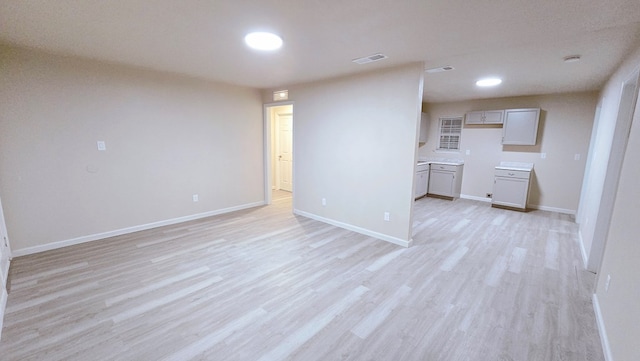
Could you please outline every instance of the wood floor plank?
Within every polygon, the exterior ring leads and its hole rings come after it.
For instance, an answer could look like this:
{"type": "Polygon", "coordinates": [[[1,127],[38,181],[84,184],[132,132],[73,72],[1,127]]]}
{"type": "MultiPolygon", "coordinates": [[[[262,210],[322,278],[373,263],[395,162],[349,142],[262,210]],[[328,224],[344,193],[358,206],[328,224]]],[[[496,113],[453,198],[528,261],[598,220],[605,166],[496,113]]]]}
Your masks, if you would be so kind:
{"type": "Polygon", "coordinates": [[[290,193],[274,192],[273,204],[59,249],[14,259],[11,265],[11,283],[0,349],[0,359],[8,360],[422,360],[604,360],[590,298],[595,276],[582,268],[576,226],[570,216],[545,211],[513,212],[476,201],[423,198],[414,203],[414,245],[408,249],[292,214],[290,193]]]}

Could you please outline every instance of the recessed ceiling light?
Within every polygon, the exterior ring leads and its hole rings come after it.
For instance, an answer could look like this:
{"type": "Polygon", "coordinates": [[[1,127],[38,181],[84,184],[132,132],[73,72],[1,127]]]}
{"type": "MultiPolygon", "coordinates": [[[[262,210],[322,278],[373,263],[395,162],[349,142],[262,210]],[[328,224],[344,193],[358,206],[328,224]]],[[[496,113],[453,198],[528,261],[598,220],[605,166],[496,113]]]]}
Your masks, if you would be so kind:
{"type": "Polygon", "coordinates": [[[477,86],[483,87],[487,87],[499,85],[502,81],[501,79],[497,78],[487,78],[479,80],[476,83],[477,86]]]}
{"type": "Polygon", "coordinates": [[[576,62],[580,61],[581,57],[580,55],[571,55],[563,58],[564,62],[567,63],[576,62]]]}
{"type": "Polygon", "coordinates": [[[266,32],[254,32],[246,35],[244,39],[246,44],[250,47],[254,49],[259,50],[269,51],[278,49],[282,46],[283,42],[282,38],[275,34],[266,32]]]}

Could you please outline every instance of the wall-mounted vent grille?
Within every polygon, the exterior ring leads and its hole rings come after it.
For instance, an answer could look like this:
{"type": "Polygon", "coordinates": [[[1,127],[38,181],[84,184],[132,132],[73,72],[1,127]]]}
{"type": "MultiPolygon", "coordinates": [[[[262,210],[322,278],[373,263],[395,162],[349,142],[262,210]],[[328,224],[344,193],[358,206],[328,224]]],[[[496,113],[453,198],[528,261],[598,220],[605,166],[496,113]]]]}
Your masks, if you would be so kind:
{"type": "Polygon", "coordinates": [[[454,70],[454,67],[450,66],[445,66],[441,67],[428,69],[424,70],[428,73],[436,73],[449,71],[454,70]]]}
{"type": "Polygon", "coordinates": [[[351,60],[353,61],[352,62],[359,64],[365,64],[385,59],[389,58],[386,55],[379,53],[368,56],[351,60]]]}

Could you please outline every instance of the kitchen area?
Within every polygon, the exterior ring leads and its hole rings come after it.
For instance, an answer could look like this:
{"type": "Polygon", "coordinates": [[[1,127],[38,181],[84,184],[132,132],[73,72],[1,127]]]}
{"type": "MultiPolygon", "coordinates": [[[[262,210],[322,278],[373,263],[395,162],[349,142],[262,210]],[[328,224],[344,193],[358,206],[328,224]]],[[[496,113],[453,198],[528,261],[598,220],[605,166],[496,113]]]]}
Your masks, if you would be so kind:
{"type": "Polygon", "coordinates": [[[420,130],[419,155],[415,175],[415,199],[418,203],[428,196],[454,201],[459,198],[471,199],[491,203],[491,206],[521,211],[527,211],[534,167],[534,162],[527,162],[531,157],[529,153],[537,147],[541,108],[515,108],[495,110],[473,110],[465,112],[464,116],[442,117],[432,120],[429,113],[422,113],[420,130]],[[490,165],[485,162],[480,173],[476,164],[487,158],[477,159],[471,155],[482,152],[474,149],[464,149],[466,139],[463,135],[463,131],[469,134],[476,135],[483,131],[495,135],[499,132],[501,142],[492,144],[484,143],[484,149],[495,149],[497,143],[507,155],[517,154],[519,150],[529,151],[525,156],[520,157],[522,161],[501,160],[490,165]],[[474,184],[485,179],[489,180],[484,182],[484,197],[466,193],[462,184],[474,184]],[[428,144],[431,149],[430,154],[422,150],[428,144]],[[465,173],[466,165],[471,165],[470,170],[465,173]]]}

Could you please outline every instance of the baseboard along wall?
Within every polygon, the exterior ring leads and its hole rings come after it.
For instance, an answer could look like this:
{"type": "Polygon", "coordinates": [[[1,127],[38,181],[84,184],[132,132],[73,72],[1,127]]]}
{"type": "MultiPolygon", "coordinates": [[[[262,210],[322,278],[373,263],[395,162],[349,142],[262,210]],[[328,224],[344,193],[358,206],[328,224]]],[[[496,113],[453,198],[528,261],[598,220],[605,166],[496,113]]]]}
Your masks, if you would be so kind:
{"type": "Polygon", "coordinates": [[[12,252],[13,257],[23,256],[52,250],[74,245],[126,234],[179,223],[190,221],[231,212],[255,207],[265,205],[263,200],[258,202],[250,203],[232,207],[205,212],[187,216],[170,219],[136,226],[129,227],[111,231],[84,236],[71,239],[53,242],[42,245],[14,250],[12,252]]]}

